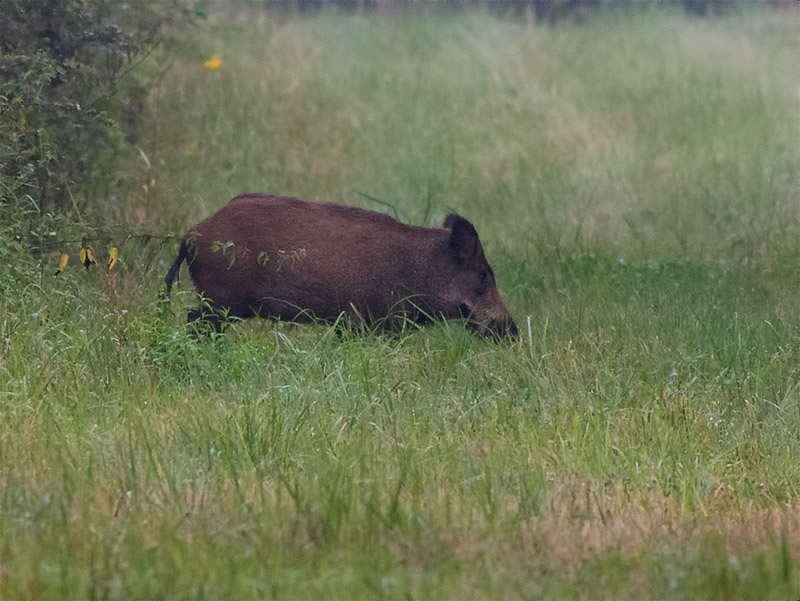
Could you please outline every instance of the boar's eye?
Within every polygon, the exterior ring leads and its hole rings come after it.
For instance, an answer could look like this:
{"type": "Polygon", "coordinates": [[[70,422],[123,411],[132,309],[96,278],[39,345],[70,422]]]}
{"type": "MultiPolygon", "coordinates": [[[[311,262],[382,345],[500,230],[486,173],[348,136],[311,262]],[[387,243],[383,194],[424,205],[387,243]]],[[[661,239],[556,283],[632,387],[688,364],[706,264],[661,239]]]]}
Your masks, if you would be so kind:
{"type": "Polygon", "coordinates": [[[492,283],[491,276],[492,276],[491,269],[487,266],[482,268],[478,271],[477,278],[477,284],[475,292],[477,294],[482,294],[490,287],[492,283]]]}

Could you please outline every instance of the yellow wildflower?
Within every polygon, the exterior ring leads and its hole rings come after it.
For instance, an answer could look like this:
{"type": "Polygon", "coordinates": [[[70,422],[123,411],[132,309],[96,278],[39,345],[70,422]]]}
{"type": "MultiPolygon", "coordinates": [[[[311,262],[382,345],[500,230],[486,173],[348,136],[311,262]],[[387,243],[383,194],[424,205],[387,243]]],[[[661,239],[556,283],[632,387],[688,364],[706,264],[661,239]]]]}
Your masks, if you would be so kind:
{"type": "Polygon", "coordinates": [[[213,54],[209,59],[204,62],[204,67],[211,70],[215,70],[219,68],[221,64],[221,62],[217,55],[213,54]]]}

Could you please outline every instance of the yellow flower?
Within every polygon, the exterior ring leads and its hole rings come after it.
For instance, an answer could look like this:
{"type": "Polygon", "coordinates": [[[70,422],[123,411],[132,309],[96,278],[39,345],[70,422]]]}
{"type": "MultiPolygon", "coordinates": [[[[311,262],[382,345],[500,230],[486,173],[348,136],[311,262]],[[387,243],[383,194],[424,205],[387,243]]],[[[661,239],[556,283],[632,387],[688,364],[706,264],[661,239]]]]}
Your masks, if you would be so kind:
{"type": "Polygon", "coordinates": [[[219,68],[221,64],[221,62],[217,55],[213,54],[209,59],[204,62],[204,67],[211,70],[215,70],[219,68]]]}

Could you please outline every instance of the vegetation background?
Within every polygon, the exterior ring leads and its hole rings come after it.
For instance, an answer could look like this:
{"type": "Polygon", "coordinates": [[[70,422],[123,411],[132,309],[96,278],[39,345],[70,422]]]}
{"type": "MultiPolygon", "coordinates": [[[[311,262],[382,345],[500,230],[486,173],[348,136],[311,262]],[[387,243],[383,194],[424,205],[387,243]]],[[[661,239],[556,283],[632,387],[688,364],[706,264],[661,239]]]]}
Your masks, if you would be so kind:
{"type": "Polygon", "coordinates": [[[794,598],[800,590],[800,227],[797,30],[800,14],[794,4],[626,4],[557,13],[543,3],[437,9],[429,4],[338,7],[198,3],[8,2],[0,4],[0,561],[0,597],[583,597],[794,598]],[[169,305],[157,302],[161,279],[174,254],[174,237],[242,191],[266,191],[387,211],[418,225],[436,225],[453,209],[475,222],[523,338],[513,346],[473,339],[457,322],[399,334],[337,335],[327,326],[243,323],[210,340],[194,341],[183,329],[183,311],[195,301],[188,282],[169,305]],[[100,264],[84,269],[77,260],[80,247],[91,247],[100,264]],[[104,255],[118,247],[120,262],[108,270],[104,255]],[[72,258],[57,277],[62,253],[72,258]]]}

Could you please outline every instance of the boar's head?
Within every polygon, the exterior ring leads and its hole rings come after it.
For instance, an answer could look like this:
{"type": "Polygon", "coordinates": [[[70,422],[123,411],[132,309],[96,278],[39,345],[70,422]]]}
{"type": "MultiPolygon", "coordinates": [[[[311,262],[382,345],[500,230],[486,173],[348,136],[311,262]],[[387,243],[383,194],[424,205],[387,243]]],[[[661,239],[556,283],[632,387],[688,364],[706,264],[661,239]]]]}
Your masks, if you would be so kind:
{"type": "Polygon", "coordinates": [[[465,219],[455,214],[449,214],[444,222],[443,227],[450,230],[449,249],[451,256],[448,266],[449,283],[444,294],[445,314],[448,318],[464,317],[474,332],[482,336],[517,338],[518,333],[516,324],[504,305],[497,288],[493,271],[487,261],[477,233],[473,225],[465,219]]]}

